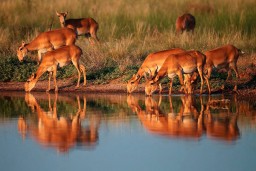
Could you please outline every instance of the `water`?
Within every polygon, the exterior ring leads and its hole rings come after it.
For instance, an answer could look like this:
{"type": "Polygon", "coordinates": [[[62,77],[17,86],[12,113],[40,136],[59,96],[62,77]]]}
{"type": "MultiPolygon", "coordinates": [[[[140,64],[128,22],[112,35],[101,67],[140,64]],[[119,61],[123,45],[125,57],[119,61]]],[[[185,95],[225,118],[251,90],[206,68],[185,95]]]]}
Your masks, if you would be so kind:
{"type": "Polygon", "coordinates": [[[95,170],[124,171],[145,170],[149,171],[180,170],[220,170],[245,171],[256,170],[256,110],[254,104],[244,101],[238,101],[236,96],[227,95],[199,96],[195,95],[191,96],[178,95],[169,97],[155,95],[151,98],[140,95],[127,96],[126,94],[52,94],[40,93],[26,94],[22,92],[6,93],[1,91],[0,100],[0,167],[2,171],[25,170],[35,170],[39,171],[52,170],[95,170]]]}

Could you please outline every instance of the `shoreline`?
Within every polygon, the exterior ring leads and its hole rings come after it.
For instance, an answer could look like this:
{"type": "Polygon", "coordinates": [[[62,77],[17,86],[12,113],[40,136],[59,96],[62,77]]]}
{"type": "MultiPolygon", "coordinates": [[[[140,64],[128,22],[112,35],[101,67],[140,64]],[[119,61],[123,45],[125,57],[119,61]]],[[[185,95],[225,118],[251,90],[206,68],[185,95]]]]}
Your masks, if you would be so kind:
{"type": "MultiPolygon", "coordinates": [[[[81,83],[80,87],[76,89],[74,84],[71,81],[59,80],[58,79],[57,84],[59,89],[58,93],[73,93],[77,94],[82,93],[86,93],[91,94],[89,93],[100,94],[112,94],[114,93],[127,94],[126,87],[126,83],[115,83],[96,85],[92,84],[88,84],[84,87],[81,83]]],[[[26,93],[24,90],[24,86],[25,82],[0,82],[0,92],[22,92],[26,93]]],[[[256,98],[256,89],[250,88],[241,88],[243,89],[238,89],[238,93],[237,95],[238,99],[241,99],[252,100],[256,98]]],[[[48,86],[48,81],[44,80],[45,81],[38,81],[31,93],[36,92],[46,92],[47,84],[48,86]]],[[[236,93],[231,90],[212,89],[212,95],[217,94],[231,94],[229,95],[236,94],[236,93]]],[[[139,83],[138,89],[131,94],[144,94],[144,83],[140,84],[139,83]]],[[[171,93],[174,95],[183,95],[185,94],[178,91],[179,90],[175,90],[171,93]]],[[[168,95],[168,90],[165,85],[162,95],[168,95]]],[[[51,89],[48,93],[54,93],[53,81],[52,83],[51,81],[51,89]]],[[[195,90],[193,94],[191,95],[199,95],[199,90],[195,90]]],[[[204,90],[205,90],[203,94],[201,95],[208,95],[205,88],[204,90]]],[[[157,91],[154,95],[159,95],[157,91]]]]}

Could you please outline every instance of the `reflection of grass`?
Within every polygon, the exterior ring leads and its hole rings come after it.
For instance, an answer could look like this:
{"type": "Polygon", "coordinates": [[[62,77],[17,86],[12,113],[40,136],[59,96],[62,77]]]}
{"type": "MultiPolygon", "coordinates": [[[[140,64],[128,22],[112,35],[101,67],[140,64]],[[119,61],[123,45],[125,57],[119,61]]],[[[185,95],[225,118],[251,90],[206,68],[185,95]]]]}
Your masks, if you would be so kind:
{"type": "Polygon", "coordinates": [[[1,95],[0,100],[0,118],[17,118],[18,116],[25,115],[29,114],[29,108],[28,108],[26,103],[25,103],[24,99],[12,97],[2,97],[1,95]]]}
{"type": "MultiPolygon", "coordinates": [[[[99,23],[99,27],[98,36],[101,40],[101,44],[91,47],[83,37],[79,37],[77,44],[83,49],[84,53],[81,61],[85,64],[87,70],[97,74],[106,68],[118,68],[119,76],[129,72],[130,66],[139,66],[147,55],[151,52],[158,51],[174,47],[179,47],[187,49],[196,49],[204,51],[210,49],[229,43],[233,44],[247,52],[255,51],[256,33],[254,30],[256,27],[255,15],[256,17],[255,1],[229,0],[219,0],[207,3],[205,0],[199,0],[195,2],[189,0],[181,1],[176,0],[172,1],[166,0],[157,3],[151,0],[133,0],[129,1],[123,0],[116,1],[110,0],[106,1],[102,0],[97,1],[89,0],[88,1],[76,0],[49,1],[43,0],[6,0],[0,4],[1,15],[0,16],[1,23],[0,30],[0,55],[2,59],[15,56],[16,50],[22,40],[29,42],[40,32],[49,30],[51,23],[53,29],[61,27],[54,11],[69,11],[69,18],[92,17],[99,23]],[[174,35],[174,28],[176,17],[189,10],[196,18],[196,25],[195,34],[174,35]],[[212,12],[208,13],[203,7],[212,7],[212,12]],[[192,9],[192,5],[197,7],[192,9]],[[83,5],[86,9],[81,8],[83,5]]],[[[27,74],[22,71],[27,69],[22,67],[15,77],[8,80],[25,80],[27,74]]],[[[73,70],[67,70],[69,74],[73,70]]],[[[61,75],[69,75],[61,72],[61,75]]],[[[112,75],[106,79],[112,79],[112,75]]],[[[103,78],[94,78],[97,80],[103,78]]]]}

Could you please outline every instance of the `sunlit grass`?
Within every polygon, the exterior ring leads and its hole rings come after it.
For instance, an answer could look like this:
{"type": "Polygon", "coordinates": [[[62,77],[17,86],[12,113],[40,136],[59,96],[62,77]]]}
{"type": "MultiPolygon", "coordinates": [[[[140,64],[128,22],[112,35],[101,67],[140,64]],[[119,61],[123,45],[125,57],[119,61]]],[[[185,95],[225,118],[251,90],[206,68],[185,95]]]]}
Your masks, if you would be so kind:
{"type": "Polygon", "coordinates": [[[35,38],[39,33],[51,29],[59,28],[60,24],[54,11],[62,12],[69,11],[68,18],[93,17],[99,24],[98,36],[101,43],[92,47],[85,38],[79,37],[77,43],[83,50],[84,54],[81,61],[86,66],[88,70],[93,72],[98,71],[105,67],[116,67],[120,72],[124,72],[132,66],[139,66],[143,60],[149,53],[175,47],[205,51],[211,49],[227,44],[233,44],[247,52],[249,54],[255,51],[256,34],[255,30],[256,26],[256,2],[252,0],[218,0],[211,2],[207,2],[203,0],[192,1],[188,0],[181,1],[177,0],[172,1],[168,0],[155,1],[151,0],[89,0],[85,1],[81,0],[63,0],[59,1],[47,0],[3,0],[0,4],[0,54],[2,59],[12,57],[16,55],[16,50],[22,40],[29,42],[35,38]],[[181,35],[175,35],[175,19],[185,12],[191,12],[196,18],[196,26],[194,34],[189,33],[181,35]]]}

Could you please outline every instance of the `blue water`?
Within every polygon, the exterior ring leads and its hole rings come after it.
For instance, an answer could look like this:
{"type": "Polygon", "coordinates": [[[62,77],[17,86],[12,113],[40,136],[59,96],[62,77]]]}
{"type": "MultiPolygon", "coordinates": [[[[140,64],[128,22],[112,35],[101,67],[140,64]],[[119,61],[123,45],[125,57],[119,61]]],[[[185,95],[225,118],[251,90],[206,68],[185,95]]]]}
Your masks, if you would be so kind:
{"type": "MultiPolygon", "coordinates": [[[[97,171],[101,170],[118,171],[143,170],[147,171],[182,170],[220,170],[245,171],[256,170],[256,124],[255,119],[256,111],[250,102],[235,100],[233,96],[211,96],[218,104],[209,110],[214,119],[191,125],[183,125],[188,117],[193,118],[191,122],[197,122],[199,117],[192,116],[192,107],[199,113],[202,105],[206,108],[209,103],[208,97],[202,97],[201,103],[198,96],[192,96],[193,106],[189,100],[182,100],[183,96],[172,96],[173,111],[171,115],[170,98],[163,96],[160,106],[156,105],[159,101],[159,96],[155,96],[151,99],[145,99],[144,95],[134,95],[132,100],[125,95],[80,94],[76,95],[66,94],[58,94],[57,99],[54,94],[48,95],[44,93],[38,93],[27,96],[22,93],[11,94],[5,93],[0,98],[0,143],[0,168],[5,171],[22,170],[55,170],[87,170],[97,171]],[[74,121],[78,110],[77,97],[79,97],[82,110],[84,100],[86,105],[84,116],[80,115],[78,124],[73,127],[70,121],[74,121]],[[43,121],[44,116],[53,120],[52,112],[55,108],[58,115],[55,119],[55,123],[43,121]],[[18,123],[22,117],[26,124],[26,130],[18,130],[18,123]],[[59,126],[63,118],[68,120],[69,125],[59,126]],[[181,108],[184,108],[183,121],[179,121],[181,108]],[[228,104],[221,104],[223,99],[230,99],[228,104]],[[176,127],[173,123],[174,119],[181,125],[176,127]],[[48,108],[49,98],[52,108],[48,108]],[[61,148],[61,143],[69,145],[61,148]],[[232,120],[236,115],[238,119],[232,120]],[[168,117],[170,122],[165,122],[168,117]],[[190,131],[194,129],[197,133],[190,131]],[[54,142],[54,138],[59,139],[54,142]],[[169,127],[165,125],[169,123],[169,127]],[[210,126],[205,126],[210,123],[210,126]]],[[[203,109],[203,116],[207,112],[203,109]]]]}

